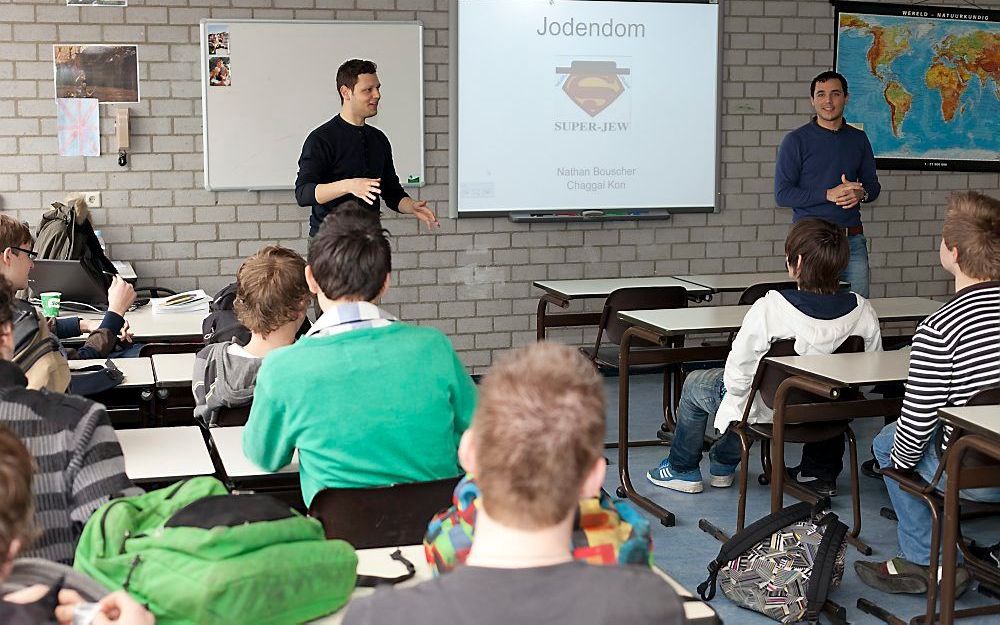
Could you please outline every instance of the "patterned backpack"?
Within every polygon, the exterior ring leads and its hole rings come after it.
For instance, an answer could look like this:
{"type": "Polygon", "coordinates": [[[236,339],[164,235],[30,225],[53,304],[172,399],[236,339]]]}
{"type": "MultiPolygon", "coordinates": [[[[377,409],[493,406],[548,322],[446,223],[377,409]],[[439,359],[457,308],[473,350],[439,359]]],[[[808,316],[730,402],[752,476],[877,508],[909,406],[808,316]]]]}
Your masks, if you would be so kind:
{"type": "Polygon", "coordinates": [[[816,622],[830,591],[837,587],[842,580],[845,566],[845,542],[847,527],[831,512],[823,512],[829,505],[829,498],[822,498],[815,506],[806,502],[796,504],[764,517],[736,534],[723,545],[717,558],[708,565],[709,578],[697,587],[701,599],[708,601],[715,597],[717,577],[725,595],[740,606],[763,614],[781,623],[816,622]]]}
{"type": "MultiPolygon", "coordinates": [[[[596,565],[633,565],[652,566],[652,540],[649,522],[627,502],[614,502],[602,490],[600,497],[581,500],[574,523],[571,547],[574,559],[596,565]]],[[[425,553],[434,575],[450,572],[456,565],[465,563],[472,545],[478,500],[480,492],[473,478],[467,474],[456,486],[453,496],[453,506],[435,515],[430,523],[424,541],[425,553]]]]}

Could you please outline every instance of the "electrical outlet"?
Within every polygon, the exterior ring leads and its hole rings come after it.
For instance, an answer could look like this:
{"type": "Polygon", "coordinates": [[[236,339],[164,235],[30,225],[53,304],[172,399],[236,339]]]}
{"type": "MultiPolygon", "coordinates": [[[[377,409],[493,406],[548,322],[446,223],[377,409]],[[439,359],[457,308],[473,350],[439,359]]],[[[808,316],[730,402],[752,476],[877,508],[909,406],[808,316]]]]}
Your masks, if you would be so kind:
{"type": "Polygon", "coordinates": [[[101,208],[101,192],[85,192],[84,196],[86,204],[90,208],[101,208]]]}

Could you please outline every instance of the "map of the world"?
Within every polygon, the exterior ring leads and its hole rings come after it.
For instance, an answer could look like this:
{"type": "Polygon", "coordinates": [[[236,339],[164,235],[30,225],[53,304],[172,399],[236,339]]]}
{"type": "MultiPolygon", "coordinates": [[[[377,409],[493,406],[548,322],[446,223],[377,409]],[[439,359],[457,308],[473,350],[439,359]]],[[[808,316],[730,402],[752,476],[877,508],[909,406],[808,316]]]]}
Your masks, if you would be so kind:
{"type": "Polygon", "coordinates": [[[1000,23],[978,19],[941,19],[932,11],[900,11],[918,15],[889,15],[842,12],[838,14],[837,69],[848,79],[849,95],[846,118],[866,131],[878,159],[891,159],[895,166],[925,167],[928,160],[992,163],[1000,168],[1000,23]],[[915,159],[909,165],[896,159],[915,159]]]}

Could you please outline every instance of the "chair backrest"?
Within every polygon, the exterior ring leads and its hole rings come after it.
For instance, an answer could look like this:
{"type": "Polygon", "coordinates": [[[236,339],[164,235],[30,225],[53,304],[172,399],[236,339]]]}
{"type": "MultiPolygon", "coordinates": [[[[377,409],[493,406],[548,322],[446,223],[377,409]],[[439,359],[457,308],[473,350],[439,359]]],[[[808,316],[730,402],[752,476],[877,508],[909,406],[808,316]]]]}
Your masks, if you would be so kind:
{"type": "MultiPolygon", "coordinates": [[[[687,307],[687,290],[681,286],[665,286],[663,287],[629,287],[617,289],[609,294],[605,303],[599,328],[595,351],[600,348],[602,337],[606,333],[609,341],[619,344],[625,332],[631,325],[617,318],[619,311],[683,308],[687,307]]],[[[644,340],[636,344],[650,345],[644,340]]]]}
{"type": "MultiPolygon", "coordinates": [[[[780,384],[792,374],[770,365],[763,359],[758,368],[755,384],[767,408],[773,408],[775,395],[780,384]]],[[[794,349],[794,339],[785,339],[774,342],[764,357],[791,356],[797,355],[794,349]]],[[[852,353],[864,351],[864,338],[852,335],[846,338],[833,353],[852,353]]],[[[789,395],[789,403],[799,403],[814,400],[813,396],[800,392],[794,392],[789,395]]]]}
{"type": "Polygon", "coordinates": [[[248,420],[252,404],[246,404],[248,405],[236,407],[223,407],[218,409],[211,427],[224,427],[245,426],[248,420]]]}
{"type": "Polygon", "coordinates": [[[400,484],[383,487],[352,489],[325,489],[316,494],[309,508],[309,514],[322,522],[327,538],[338,538],[348,541],[357,549],[416,544],[422,543],[429,522],[435,514],[451,505],[453,492],[459,480],[460,476],[436,481],[400,484]]]}
{"type": "Polygon", "coordinates": [[[1000,386],[994,386],[981,389],[978,391],[969,399],[965,405],[970,406],[1000,404],[1000,386]]]}
{"type": "Polygon", "coordinates": [[[751,305],[765,295],[768,291],[773,290],[781,291],[784,290],[793,290],[797,288],[797,283],[791,280],[787,281],[760,283],[748,286],[741,294],[737,305],[751,305]]]}
{"type": "MultiPolygon", "coordinates": [[[[995,405],[1000,404],[1000,386],[982,388],[974,394],[964,405],[968,406],[995,405]]],[[[991,466],[996,464],[996,460],[971,449],[963,458],[962,467],[970,467],[991,466]]],[[[934,439],[935,444],[939,444],[941,440],[937,437],[943,436],[943,429],[939,427],[934,439]]],[[[957,432],[952,432],[949,443],[954,442],[957,432]]],[[[944,463],[942,460],[941,464],[943,467],[944,463]]]]}

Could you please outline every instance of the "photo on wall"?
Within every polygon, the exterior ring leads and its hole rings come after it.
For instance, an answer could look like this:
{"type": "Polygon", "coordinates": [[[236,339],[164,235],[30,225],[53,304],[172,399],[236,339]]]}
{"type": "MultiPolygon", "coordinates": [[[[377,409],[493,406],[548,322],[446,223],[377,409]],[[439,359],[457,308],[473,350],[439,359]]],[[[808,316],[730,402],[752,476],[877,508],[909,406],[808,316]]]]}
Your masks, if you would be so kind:
{"type": "Polygon", "coordinates": [[[220,86],[227,87],[231,86],[230,56],[224,57],[210,57],[209,62],[209,86],[220,86]]]}
{"type": "Polygon", "coordinates": [[[219,56],[226,57],[230,56],[230,34],[228,25],[211,24],[206,27],[208,52],[209,56],[219,56]]]}
{"type": "Polygon", "coordinates": [[[140,101],[136,45],[63,45],[55,44],[53,48],[56,98],[96,98],[102,103],[136,103],[140,101]]]}
{"type": "Polygon", "coordinates": [[[98,6],[121,7],[126,7],[128,4],[127,0],[66,0],[67,6],[98,6]]]}

